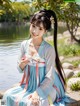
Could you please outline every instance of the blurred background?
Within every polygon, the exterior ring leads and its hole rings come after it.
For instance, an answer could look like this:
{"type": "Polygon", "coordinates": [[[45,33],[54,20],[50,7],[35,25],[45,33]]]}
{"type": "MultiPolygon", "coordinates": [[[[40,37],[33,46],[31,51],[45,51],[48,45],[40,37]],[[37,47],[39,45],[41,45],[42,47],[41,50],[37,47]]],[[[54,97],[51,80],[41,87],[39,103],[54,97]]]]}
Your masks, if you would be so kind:
{"type": "MultiPolygon", "coordinates": [[[[58,21],[58,49],[60,57],[63,56],[61,59],[65,61],[61,61],[62,63],[66,61],[67,61],[74,65],[74,70],[80,67],[80,3],[78,2],[66,2],[63,0],[0,0],[0,90],[5,90],[11,87],[12,87],[13,84],[18,83],[21,79],[22,74],[18,72],[17,67],[17,61],[20,51],[20,45],[22,41],[29,38],[29,31],[30,19],[34,12],[41,10],[39,9],[44,9],[44,8],[53,10],[56,12],[58,21]],[[71,60],[72,58],[72,62],[67,60],[71,60]]],[[[50,34],[50,32],[45,36],[45,40],[52,44],[52,31],[50,34]]]]}

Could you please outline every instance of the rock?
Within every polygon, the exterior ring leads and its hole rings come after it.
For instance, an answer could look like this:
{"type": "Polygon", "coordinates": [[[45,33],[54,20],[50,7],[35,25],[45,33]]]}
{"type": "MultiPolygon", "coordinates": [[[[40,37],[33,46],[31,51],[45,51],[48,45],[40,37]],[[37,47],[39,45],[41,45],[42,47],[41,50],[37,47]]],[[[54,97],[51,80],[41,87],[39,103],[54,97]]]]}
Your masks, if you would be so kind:
{"type": "Polygon", "coordinates": [[[63,62],[62,67],[68,69],[73,69],[74,67],[72,64],[68,63],[64,63],[63,62]]]}
{"type": "Polygon", "coordinates": [[[0,98],[1,100],[3,96],[5,91],[0,91],[0,98]]]}
{"type": "Polygon", "coordinates": [[[52,41],[53,40],[53,36],[50,36],[43,38],[47,41],[52,41]]]}
{"type": "Polygon", "coordinates": [[[80,68],[80,64],[79,63],[78,68],[80,68]]]}
{"type": "Polygon", "coordinates": [[[60,57],[60,61],[64,60],[64,56],[60,56],[59,59],[60,57]]]}
{"type": "Polygon", "coordinates": [[[73,70],[68,69],[64,69],[64,72],[67,79],[72,77],[74,74],[73,70]]]}
{"type": "Polygon", "coordinates": [[[64,33],[63,31],[63,36],[68,37],[70,37],[71,36],[69,32],[70,31],[65,31],[64,33]]]}
{"type": "Polygon", "coordinates": [[[76,35],[80,35],[80,31],[77,31],[76,35]]]}
{"type": "Polygon", "coordinates": [[[58,34],[57,37],[58,35],[58,39],[62,39],[63,38],[62,34],[58,34]]]}
{"type": "Polygon", "coordinates": [[[76,70],[75,72],[74,70],[74,75],[72,76],[76,77],[79,72],[80,74],[80,70],[76,70]]]}
{"type": "Polygon", "coordinates": [[[1,106],[1,98],[0,100],[0,106],[1,106]]]}
{"type": "Polygon", "coordinates": [[[59,32],[58,37],[62,37],[62,33],[61,35],[59,32]]]}
{"type": "Polygon", "coordinates": [[[70,85],[77,83],[79,80],[80,82],[80,77],[75,77],[77,78],[72,78],[68,80],[67,84],[70,88],[72,86],[70,85]]]}
{"type": "Polygon", "coordinates": [[[79,26],[77,30],[80,32],[80,28],[79,26]]]}

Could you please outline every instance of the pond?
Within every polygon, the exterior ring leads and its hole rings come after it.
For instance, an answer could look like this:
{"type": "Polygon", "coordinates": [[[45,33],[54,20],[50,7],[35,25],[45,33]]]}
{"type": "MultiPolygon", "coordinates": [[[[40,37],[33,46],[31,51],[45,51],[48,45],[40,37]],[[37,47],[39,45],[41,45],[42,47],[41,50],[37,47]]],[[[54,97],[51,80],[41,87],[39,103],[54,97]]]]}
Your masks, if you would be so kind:
{"type": "MultiPolygon", "coordinates": [[[[0,90],[5,90],[11,87],[13,87],[11,86],[17,83],[20,82],[22,75],[22,74],[18,72],[17,67],[17,61],[20,51],[20,45],[23,40],[28,39],[29,35],[29,24],[25,26],[13,26],[5,27],[5,26],[0,28],[0,90]]],[[[61,33],[66,30],[66,27],[59,27],[58,33],[61,33]]]]}

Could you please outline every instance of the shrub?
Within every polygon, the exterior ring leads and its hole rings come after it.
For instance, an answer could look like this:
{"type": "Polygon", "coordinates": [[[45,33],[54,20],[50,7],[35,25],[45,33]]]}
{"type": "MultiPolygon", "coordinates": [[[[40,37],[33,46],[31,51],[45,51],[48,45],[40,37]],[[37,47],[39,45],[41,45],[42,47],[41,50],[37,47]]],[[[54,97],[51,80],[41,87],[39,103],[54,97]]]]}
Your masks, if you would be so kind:
{"type": "Polygon", "coordinates": [[[76,91],[80,90],[80,81],[76,82],[78,83],[72,84],[70,88],[75,91],[76,91]]]}
{"type": "Polygon", "coordinates": [[[76,61],[69,62],[75,66],[73,67],[78,67],[79,63],[80,65],[80,60],[76,60],[76,61]]]}
{"type": "MultiPolygon", "coordinates": [[[[68,56],[80,56],[80,44],[75,44],[77,43],[73,44],[68,44],[68,45],[63,42],[64,40],[65,39],[60,39],[62,40],[58,41],[58,49],[59,55],[68,56]]],[[[52,45],[53,45],[53,42],[51,41],[48,42],[52,45]]]]}
{"type": "Polygon", "coordinates": [[[77,77],[80,77],[80,72],[78,72],[77,77]]]}

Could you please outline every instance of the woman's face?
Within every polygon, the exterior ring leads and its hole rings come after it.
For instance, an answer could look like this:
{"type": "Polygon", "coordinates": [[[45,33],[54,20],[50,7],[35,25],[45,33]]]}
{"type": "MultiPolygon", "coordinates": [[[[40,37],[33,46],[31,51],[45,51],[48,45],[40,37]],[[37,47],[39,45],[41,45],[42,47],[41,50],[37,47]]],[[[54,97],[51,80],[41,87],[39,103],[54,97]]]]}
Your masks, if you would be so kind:
{"type": "Polygon", "coordinates": [[[34,24],[33,22],[30,26],[30,34],[32,38],[38,38],[43,37],[43,36],[46,32],[46,31],[43,26],[43,24],[41,22],[39,26],[36,26],[35,22],[34,24]]]}

